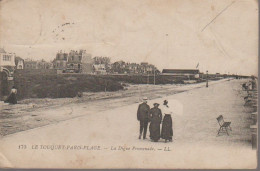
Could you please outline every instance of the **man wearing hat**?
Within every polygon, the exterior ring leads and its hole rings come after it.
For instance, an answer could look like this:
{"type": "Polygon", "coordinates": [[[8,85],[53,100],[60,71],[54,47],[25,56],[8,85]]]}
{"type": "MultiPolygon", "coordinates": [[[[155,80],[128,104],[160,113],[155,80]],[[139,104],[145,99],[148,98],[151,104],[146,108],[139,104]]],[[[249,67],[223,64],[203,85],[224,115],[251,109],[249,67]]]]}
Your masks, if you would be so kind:
{"type": "Polygon", "coordinates": [[[140,131],[139,138],[140,140],[143,132],[143,139],[146,139],[147,128],[149,120],[148,121],[148,117],[150,110],[150,108],[148,104],[147,103],[147,99],[148,101],[147,97],[144,97],[143,99],[143,103],[140,104],[138,108],[137,115],[137,119],[140,123],[140,131]]]}

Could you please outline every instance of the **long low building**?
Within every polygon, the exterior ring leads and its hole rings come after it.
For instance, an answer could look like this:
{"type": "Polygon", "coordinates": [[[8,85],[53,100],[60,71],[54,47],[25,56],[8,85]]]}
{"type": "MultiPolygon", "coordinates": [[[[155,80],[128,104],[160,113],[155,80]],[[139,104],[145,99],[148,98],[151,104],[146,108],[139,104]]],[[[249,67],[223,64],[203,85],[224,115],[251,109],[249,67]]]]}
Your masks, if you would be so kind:
{"type": "Polygon", "coordinates": [[[162,71],[162,75],[164,75],[176,77],[180,77],[184,78],[191,79],[199,78],[201,76],[199,75],[200,73],[198,69],[163,69],[162,71]]]}
{"type": "Polygon", "coordinates": [[[163,69],[162,74],[167,75],[194,75],[199,74],[199,70],[197,69],[163,69]]]}

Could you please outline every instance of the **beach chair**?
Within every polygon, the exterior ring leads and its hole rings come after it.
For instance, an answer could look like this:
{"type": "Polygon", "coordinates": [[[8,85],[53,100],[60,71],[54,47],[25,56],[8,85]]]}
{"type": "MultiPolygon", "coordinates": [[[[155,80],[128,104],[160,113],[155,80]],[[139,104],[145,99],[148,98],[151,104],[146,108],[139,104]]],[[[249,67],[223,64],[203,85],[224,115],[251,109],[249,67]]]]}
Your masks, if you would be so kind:
{"type": "Polygon", "coordinates": [[[221,114],[220,116],[216,118],[220,127],[218,131],[217,137],[218,136],[220,132],[227,133],[228,137],[229,136],[228,129],[231,131],[232,131],[231,126],[230,128],[231,122],[225,122],[223,117],[221,114]]]}

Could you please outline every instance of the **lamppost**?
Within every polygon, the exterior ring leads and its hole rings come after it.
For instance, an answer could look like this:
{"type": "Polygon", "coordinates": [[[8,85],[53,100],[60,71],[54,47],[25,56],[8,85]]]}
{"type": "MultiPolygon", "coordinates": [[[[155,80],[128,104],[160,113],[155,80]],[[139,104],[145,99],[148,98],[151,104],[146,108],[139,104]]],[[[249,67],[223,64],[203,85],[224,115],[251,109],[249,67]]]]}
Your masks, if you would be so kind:
{"type": "Polygon", "coordinates": [[[147,86],[149,83],[149,73],[147,73],[147,86]]]}
{"type": "Polygon", "coordinates": [[[154,73],[154,86],[155,84],[155,69],[153,69],[154,73]]]}
{"type": "Polygon", "coordinates": [[[206,87],[208,87],[208,69],[206,72],[206,87]]]}
{"type": "Polygon", "coordinates": [[[166,36],[166,56],[168,59],[168,33],[164,36],[166,36]]]}
{"type": "Polygon", "coordinates": [[[147,86],[149,83],[149,71],[147,71],[148,76],[147,77],[147,86]]]}

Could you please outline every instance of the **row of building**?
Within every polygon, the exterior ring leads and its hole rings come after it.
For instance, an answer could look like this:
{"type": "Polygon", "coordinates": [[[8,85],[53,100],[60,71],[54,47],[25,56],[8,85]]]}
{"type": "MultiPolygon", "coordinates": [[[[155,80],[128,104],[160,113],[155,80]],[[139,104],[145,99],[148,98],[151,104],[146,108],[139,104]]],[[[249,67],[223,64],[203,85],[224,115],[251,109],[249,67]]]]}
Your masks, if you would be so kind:
{"type": "MultiPolygon", "coordinates": [[[[57,70],[57,73],[74,73],[97,74],[139,74],[143,75],[156,74],[156,75],[160,74],[172,76],[177,77],[186,77],[190,79],[196,79],[200,78],[205,79],[206,76],[197,69],[163,69],[162,73],[153,65],[146,62],[139,63],[131,63],[122,61],[118,61],[113,63],[112,64],[109,57],[96,57],[92,58],[92,55],[86,52],[86,50],[80,50],[78,51],[72,50],[68,53],[61,51],[57,52],[56,56],[53,61],[49,62],[42,60],[23,59],[17,56],[13,53],[7,53],[4,49],[0,48],[0,71],[7,71],[8,75],[12,75],[15,69],[19,70],[26,69],[24,70],[45,69],[52,69],[57,70]]],[[[225,76],[218,73],[211,75],[213,74],[207,76],[211,77],[220,77],[225,76]]]]}
{"type": "Polygon", "coordinates": [[[121,60],[113,63],[111,63],[109,57],[96,57],[92,58],[92,55],[83,50],[78,51],[72,50],[68,53],[60,51],[57,53],[55,58],[53,61],[49,62],[42,60],[23,59],[17,56],[13,53],[7,53],[4,49],[0,49],[1,58],[0,62],[0,66],[10,67],[11,72],[15,69],[21,70],[23,69],[27,70],[42,69],[55,69],[59,73],[70,73],[103,74],[148,74],[161,73],[154,65],[149,64],[146,62],[142,62],[141,64],[125,62],[121,60]]]}
{"type": "MultiPolygon", "coordinates": [[[[162,73],[153,65],[146,62],[139,63],[131,63],[122,61],[118,61],[113,63],[112,64],[109,57],[96,57],[92,58],[92,55],[83,50],[78,51],[72,50],[68,53],[61,51],[57,52],[56,56],[53,61],[49,62],[42,60],[22,59],[21,57],[17,57],[14,53],[9,53],[4,50],[0,48],[0,56],[1,54],[0,63],[0,67],[2,72],[5,68],[11,75],[15,69],[19,70],[26,69],[24,70],[45,69],[53,69],[57,70],[57,73],[74,73],[97,74],[139,74],[143,75],[156,74],[170,75],[176,77],[186,77],[190,79],[194,79],[206,77],[197,69],[163,69],[162,73]]],[[[219,76],[218,72],[215,76],[219,76]]]]}

